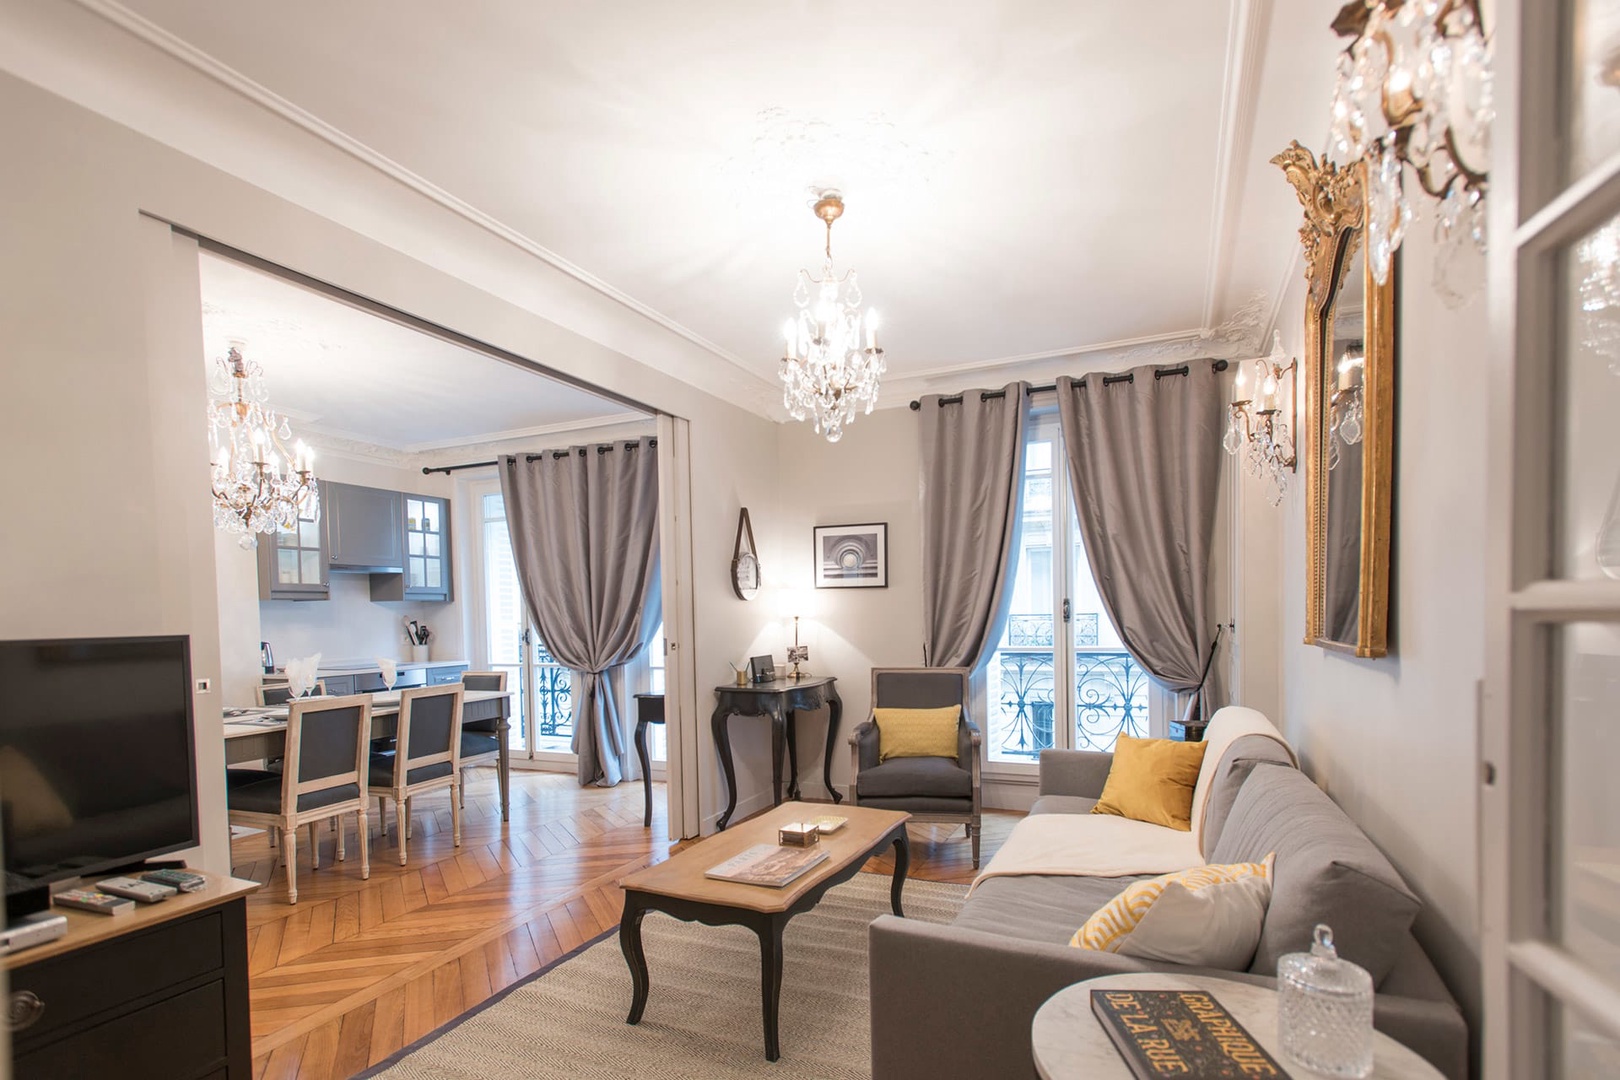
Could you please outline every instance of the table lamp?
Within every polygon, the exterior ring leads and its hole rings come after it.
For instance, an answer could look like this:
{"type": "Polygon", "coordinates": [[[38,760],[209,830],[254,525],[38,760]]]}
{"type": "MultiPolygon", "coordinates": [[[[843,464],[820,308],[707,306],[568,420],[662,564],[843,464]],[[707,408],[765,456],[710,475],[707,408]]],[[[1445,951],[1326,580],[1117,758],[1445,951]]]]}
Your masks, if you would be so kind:
{"type": "Polygon", "coordinates": [[[787,677],[794,679],[802,678],[806,673],[800,671],[799,666],[800,662],[808,662],[809,650],[807,645],[801,645],[799,639],[799,621],[802,616],[808,614],[811,606],[811,598],[808,591],[788,588],[778,590],[777,600],[779,611],[784,620],[792,618],[794,630],[793,645],[788,648],[787,659],[793,666],[787,677]]]}

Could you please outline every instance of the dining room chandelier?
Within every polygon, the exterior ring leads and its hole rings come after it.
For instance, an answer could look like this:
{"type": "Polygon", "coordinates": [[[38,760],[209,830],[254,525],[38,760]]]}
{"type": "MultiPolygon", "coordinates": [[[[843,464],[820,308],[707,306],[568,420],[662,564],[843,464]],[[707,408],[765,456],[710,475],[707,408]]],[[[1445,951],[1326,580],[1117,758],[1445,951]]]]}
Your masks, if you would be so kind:
{"type": "Polygon", "coordinates": [[[257,547],[257,534],[295,528],[300,517],[317,518],[319,510],[319,492],[312,466],[314,453],[301,439],[289,447],[292,434],[286,419],[267,406],[268,396],[260,364],[243,358],[240,342],[232,342],[226,357],[216,358],[210,381],[209,428],[215,527],[238,535],[241,548],[257,547]]]}
{"type": "Polygon", "coordinates": [[[874,407],[885,368],[884,351],[877,344],[877,312],[862,308],[863,298],[853,268],[841,277],[835,273],[831,253],[832,224],[843,214],[844,202],[838,190],[817,191],[813,209],[826,228],[825,260],[819,278],[801,268],[793,298],[798,311],[784,326],[784,350],[780,365],[784,405],[794,420],[814,419],[815,431],[836,443],[858,411],[869,414],[874,407]]]}
{"type": "Polygon", "coordinates": [[[1329,155],[1339,165],[1366,162],[1368,261],[1377,284],[1387,284],[1393,258],[1414,215],[1405,187],[1408,171],[1425,193],[1436,200],[1434,285],[1448,303],[1461,303],[1479,284],[1471,275],[1480,262],[1459,257],[1469,247],[1483,253],[1486,243],[1485,194],[1493,117],[1491,46],[1484,34],[1478,0],[1350,0],[1331,24],[1340,36],[1354,39],[1340,56],[1330,118],[1329,155]]]}
{"type": "Polygon", "coordinates": [[[1238,364],[1223,446],[1233,457],[1241,454],[1249,475],[1268,481],[1268,498],[1273,507],[1280,504],[1287,490],[1289,476],[1295,469],[1297,460],[1293,427],[1295,393],[1293,384],[1298,362],[1288,358],[1281,342],[1280,332],[1274,331],[1273,347],[1269,356],[1238,364]],[[1284,393],[1281,383],[1286,376],[1291,381],[1288,391],[1284,393]]]}

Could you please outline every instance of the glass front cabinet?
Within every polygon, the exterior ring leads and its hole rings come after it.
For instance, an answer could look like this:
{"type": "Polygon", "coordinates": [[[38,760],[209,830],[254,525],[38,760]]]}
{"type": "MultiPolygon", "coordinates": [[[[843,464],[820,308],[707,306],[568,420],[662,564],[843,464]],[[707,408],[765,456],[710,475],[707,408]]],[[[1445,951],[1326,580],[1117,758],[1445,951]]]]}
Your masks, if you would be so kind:
{"type": "Polygon", "coordinates": [[[448,601],[452,598],[448,499],[405,493],[403,526],[405,570],[403,574],[373,574],[371,581],[372,600],[448,601]]]}
{"type": "Polygon", "coordinates": [[[322,490],[320,499],[303,513],[293,528],[279,528],[272,534],[259,536],[257,546],[260,600],[326,600],[329,594],[327,532],[320,518],[320,504],[325,502],[326,491],[322,490]]]}

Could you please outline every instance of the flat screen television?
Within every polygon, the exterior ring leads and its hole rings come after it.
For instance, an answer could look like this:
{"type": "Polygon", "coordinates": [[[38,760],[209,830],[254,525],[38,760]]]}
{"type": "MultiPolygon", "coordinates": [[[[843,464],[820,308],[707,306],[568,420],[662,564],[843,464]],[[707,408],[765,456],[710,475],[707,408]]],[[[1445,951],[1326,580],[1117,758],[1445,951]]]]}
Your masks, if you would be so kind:
{"type": "Polygon", "coordinates": [[[188,636],[0,641],[0,849],[3,853],[8,921],[48,903],[49,882],[130,866],[156,855],[197,846],[199,837],[193,742],[193,715],[188,636]]]}

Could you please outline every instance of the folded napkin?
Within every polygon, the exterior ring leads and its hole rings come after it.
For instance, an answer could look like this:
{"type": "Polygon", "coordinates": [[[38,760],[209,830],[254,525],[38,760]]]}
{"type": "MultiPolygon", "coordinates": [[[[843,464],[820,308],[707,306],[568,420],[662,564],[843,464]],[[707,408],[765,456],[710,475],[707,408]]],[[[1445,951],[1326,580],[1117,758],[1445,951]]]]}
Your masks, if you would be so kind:
{"type": "Polygon", "coordinates": [[[310,657],[289,659],[285,666],[289,687],[294,697],[301,697],[313,690],[318,680],[317,674],[322,654],[317,653],[310,657]]]}
{"type": "Polygon", "coordinates": [[[393,659],[379,656],[374,658],[380,669],[382,678],[386,689],[393,690],[397,677],[397,662],[393,659]]]}

